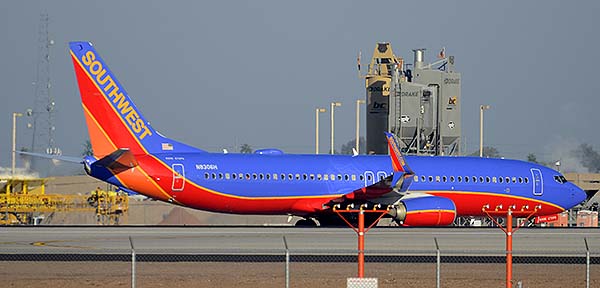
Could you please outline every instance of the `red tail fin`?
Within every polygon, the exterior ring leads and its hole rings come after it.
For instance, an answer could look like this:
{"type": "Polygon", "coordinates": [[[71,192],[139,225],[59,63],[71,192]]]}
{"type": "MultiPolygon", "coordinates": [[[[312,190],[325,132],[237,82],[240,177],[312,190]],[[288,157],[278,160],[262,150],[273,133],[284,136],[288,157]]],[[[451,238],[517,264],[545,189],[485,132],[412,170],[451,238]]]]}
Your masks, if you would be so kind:
{"type": "Polygon", "coordinates": [[[199,150],[178,142],[163,137],[152,128],[139,111],[129,97],[127,93],[97,52],[89,42],[70,42],[70,50],[78,83],[92,147],[96,157],[101,158],[119,149],[127,149],[134,154],[140,154],[155,153],[163,151],[171,152],[178,151],[199,151],[199,150]]]}

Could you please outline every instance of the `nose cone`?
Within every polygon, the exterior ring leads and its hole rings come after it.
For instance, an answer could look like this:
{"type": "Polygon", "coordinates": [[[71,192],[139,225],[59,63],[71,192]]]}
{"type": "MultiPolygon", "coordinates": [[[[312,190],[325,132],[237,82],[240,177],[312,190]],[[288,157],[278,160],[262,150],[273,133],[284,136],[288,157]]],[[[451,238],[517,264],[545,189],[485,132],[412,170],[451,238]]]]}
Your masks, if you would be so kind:
{"type": "Polygon", "coordinates": [[[570,185],[569,190],[569,201],[565,204],[567,204],[567,208],[566,206],[565,209],[569,209],[583,202],[587,199],[587,195],[586,192],[577,186],[571,183],[566,184],[570,185]]]}

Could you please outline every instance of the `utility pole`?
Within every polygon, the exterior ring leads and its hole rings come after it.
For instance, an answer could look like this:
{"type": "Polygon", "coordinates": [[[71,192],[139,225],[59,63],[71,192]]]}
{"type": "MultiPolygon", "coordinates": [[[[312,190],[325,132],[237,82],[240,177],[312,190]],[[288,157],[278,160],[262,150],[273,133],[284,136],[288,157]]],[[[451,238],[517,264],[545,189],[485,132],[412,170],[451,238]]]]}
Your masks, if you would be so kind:
{"type": "Polygon", "coordinates": [[[483,118],[484,110],[486,110],[490,109],[490,105],[480,105],[480,141],[479,157],[483,157],[483,118]]]}

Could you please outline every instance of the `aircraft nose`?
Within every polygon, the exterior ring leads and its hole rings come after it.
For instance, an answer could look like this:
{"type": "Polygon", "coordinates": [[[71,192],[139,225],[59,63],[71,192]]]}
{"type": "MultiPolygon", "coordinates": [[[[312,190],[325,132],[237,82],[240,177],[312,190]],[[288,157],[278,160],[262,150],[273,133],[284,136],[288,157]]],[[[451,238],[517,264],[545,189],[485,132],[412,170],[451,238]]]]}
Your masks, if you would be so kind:
{"type": "Polygon", "coordinates": [[[583,202],[587,199],[587,193],[582,189],[575,185],[571,183],[571,199],[573,200],[572,205],[573,206],[577,205],[583,202]]]}

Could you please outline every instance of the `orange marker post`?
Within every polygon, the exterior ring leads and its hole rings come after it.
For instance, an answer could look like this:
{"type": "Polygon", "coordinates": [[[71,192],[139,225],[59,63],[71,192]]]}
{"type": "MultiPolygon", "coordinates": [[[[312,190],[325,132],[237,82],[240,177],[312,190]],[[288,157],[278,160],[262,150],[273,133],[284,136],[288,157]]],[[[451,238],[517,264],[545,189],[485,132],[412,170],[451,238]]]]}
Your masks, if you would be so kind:
{"type": "Polygon", "coordinates": [[[364,278],[364,232],[365,234],[364,227],[364,210],[361,209],[358,216],[358,277],[360,278],[364,278]]]}
{"type": "Polygon", "coordinates": [[[482,208],[482,210],[487,216],[490,219],[506,234],[506,288],[512,288],[512,269],[513,259],[512,255],[513,239],[513,234],[527,222],[541,207],[538,204],[533,210],[529,210],[529,208],[527,205],[522,207],[520,211],[516,210],[521,214],[529,213],[526,218],[526,220],[522,222],[522,224],[518,226],[513,231],[513,215],[514,209],[516,209],[516,205],[512,205],[506,210],[502,210],[502,206],[496,207],[496,209],[492,211],[486,211],[489,209],[489,205],[487,205],[482,208]],[[499,223],[495,219],[491,214],[502,216],[506,215],[506,229],[499,223]]]}
{"type": "Polygon", "coordinates": [[[368,205],[364,204],[357,209],[352,209],[353,205],[348,206],[345,210],[341,210],[339,205],[334,206],[333,209],[344,222],[357,233],[358,237],[358,278],[364,278],[364,257],[365,235],[383,216],[389,212],[389,209],[377,209],[381,207],[378,205],[371,209],[366,209],[368,205]],[[372,223],[369,227],[365,228],[365,213],[380,213],[379,217],[372,223]],[[356,227],[345,218],[341,213],[358,213],[358,227],[356,227]]]}
{"type": "Polygon", "coordinates": [[[512,238],[513,234],[512,223],[512,211],[508,209],[506,220],[507,218],[506,229],[506,236],[507,234],[506,241],[506,278],[507,288],[513,287],[512,286],[512,238]]]}

